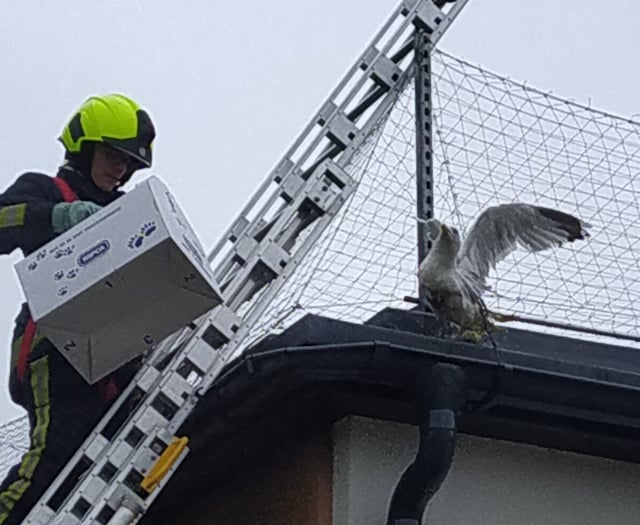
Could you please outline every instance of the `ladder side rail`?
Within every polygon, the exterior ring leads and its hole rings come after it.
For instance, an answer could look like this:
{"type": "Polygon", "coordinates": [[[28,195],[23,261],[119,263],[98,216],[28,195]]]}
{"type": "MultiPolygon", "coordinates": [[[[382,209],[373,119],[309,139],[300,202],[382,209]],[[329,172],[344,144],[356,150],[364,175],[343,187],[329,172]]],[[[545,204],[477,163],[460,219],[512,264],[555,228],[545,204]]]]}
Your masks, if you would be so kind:
{"type": "MultiPolygon", "coordinates": [[[[109,413],[106,417],[107,419],[120,409],[122,402],[120,403],[116,403],[111,409],[109,413]]],[[[91,434],[88,439],[95,439],[95,435],[103,430],[103,428],[99,428],[91,434]]],[[[82,447],[74,459],[78,460],[82,458],[83,454],[82,455],[83,449],[82,447]]],[[[133,388],[132,385],[129,390],[125,392],[121,399],[127,398],[127,393],[128,395],[133,388]]],[[[70,468],[68,468],[63,470],[63,475],[68,475],[70,468]]],[[[48,493],[44,496],[47,497],[51,495],[48,493]]],[[[71,467],[73,460],[70,464],[71,467]]],[[[239,276],[242,278],[245,276],[239,276]]],[[[285,220],[285,218],[282,219],[285,220]]]]}
{"type": "MultiPolygon", "coordinates": [[[[272,232],[267,233],[259,242],[255,241],[254,252],[260,253],[260,250],[268,249],[268,245],[278,244],[283,253],[282,263],[283,267],[287,264],[287,258],[291,258],[288,252],[290,246],[290,238],[280,239],[280,234],[285,231],[287,225],[299,234],[305,228],[304,224],[297,232],[295,225],[296,220],[302,225],[306,220],[309,225],[314,219],[307,220],[301,213],[302,207],[308,196],[303,190],[304,186],[295,196],[288,208],[283,210],[272,226],[272,232]]],[[[244,267],[238,271],[233,280],[224,290],[232,308],[236,307],[251,297],[237,297],[240,290],[250,279],[250,275],[254,270],[254,265],[247,262],[244,267]]],[[[357,136],[349,145],[344,155],[339,158],[336,165],[346,165],[351,156],[348,152],[359,146],[368,135],[372,127],[377,121],[381,113],[380,109],[384,110],[389,106],[390,102],[380,104],[377,111],[374,111],[357,136]]],[[[394,88],[389,92],[392,97],[399,92],[398,85],[404,86],[407,72],[398,79],[394,88]]],[[[327,180],[326,188],[331,188],[331,181],[327,180]]],[[[388,96],[385,100],[390,100],[388,96]]],[[[315,179],[311,182],[315,184],[315,179]]]]}
{"type": "MultiPolygon", "coordinates": [[[[338,98],[353,77],[361,73],[362,66],[371,50],[384,38],[389,29],[400,15],[406,19],[383,47],[381,52],[386,53],[397,41],[411,21],[411,16],[418,9],[419,4],[412,6],[408,12],[403,2],[395,10],[362,54],[339,83],[297,138],[263,183],[250,199],[213,248],[208,257],[209,261],[213,261],[228,241],[239,233],[246,231],[238,227],[238,223],[249,214],[264,193],[275,180],[282,175],[281,171],[289,159],[293,158],[300,147],[317,125],[318,116],[327,105],[338,98]]],[[[339,105],[339,109],[344,109],[351,101],[371,75],[372,64],[368,65],[357,84],[352,87],[346,99],[339,105]]],[[[314,142],[313,147],[306,148],[309,154],[318,144],[314,142]]],[[[305,161],[307,157],[303,156],[300,160],[299,164],[305,161]]],[[[323,133],[317,139],[323,138],[327,133],[323,133]]]]}
{"type": "MultiPolygon", "coordinates": [[[[154,365],[158,363],[161,359],[150,359],[142,365],[141,369],[108,410],[88,436],[80,447],[61,471],[56,479],[44,493],[27,518],[26,523],[41,523],[38,521],[29,521],[41,516],[47,517],[51,510],[48,504],[62,483],[72,472],[79,465],[89,457],[93,458],[99,456],[118,439],[116,435],[111,440],[103,435],[107,430],[108,426],[118,422],[121,410],[128,410],[124,405],[129,402],[135,390],[140,398],[139,403],[143,402],[145,397],[157,387],[162,378],[161,374],[154,365]]],[[[198,332],[192,329],[183,329],[168,337],[158,346],[158,350],[166,350],[166,346],[174,342],[178,347],[188,344],[198,333],[204,331],[204,322],[198,332]]],[[[162,357],[171,354],[165,351],[152,354],[152,358],[157,356],[162,357]]],[[[122,429],[128,418],[126,416],[120,424],[122,429]]],[[[179,357],[175,355],[172,360],[176,361],[179,357]]],[[[47,518],[43,523],[51,523],[47,518]]],[[[110,430],[106,435],[113,434],[110,430]]],[[[80,487],[80,481],[75,487],[80,487]]],[[[133,417],[134,413],[128,416],[133,417]]]]}
{"type": "MultiPolygon", "coordinates": [[[[91,447],[94,455],[110,444],[108,440],[100,435],[120,411],[123,406],[129,399],[134,390],[144,384],[140,378],[148,375],[147,371],[150,367],[149,361],[142,365],[141,369],[118,397],[107,411],[76,452],[61,471],[56,479],[44,493],[32,510],[32,514],[37,511],[46,514],[45,509],[46,505],[58,488],[61,481],[67,478],[73,469],[82,461],[86,451],[91,447]]],[[[151,357],[157,360],[168,354],[171,346],[178,346],[184,343],[193,330],[189,328],[184,328],[165,338],[154,351],[151,357]]],[[[42,523],[50,523],[46,521],[42,523]]]]}
{"type": "MultiPolygon", "coordinates": [[[[346,114],[347,119],[356,123],[363,113],[372,107],[389,89],[388,85],[380,84],[373,84],[354,108],[348,111],[346,114]]],[[[316,169],[319,164],[325,160],[334,158],[344,149],[337,144],[329,144],[320,153],[312,164],[302,172],[301,176],[305,179],[316,169]]],[[[413,49],[414,39],[413,34],[405,42],[390,58],[391,63],[398,65],[413,49]]],[[[286,156],[276,169],[280,172],[286,172],[286,156]]],[[[263,230],[270,228],[272,224],[267,224],[263,226],[257,226],[258,232],[251,232],[259,236],[263,230]]],[[[227,272],[222,268],[219,275],[223,275],[227,272]]],[[[245,223],[245,232],[248,221],[239,221],[245,223]]],[[[236,232],[240,230],[239,228],[231,228],[236,232]]],[[[223,235],[221,243],[226,242],[223,235]]],[[[213,252],[219,251],[219,248],[214,248],[213,252]]],[[[277,217],[280,212],[276,212],[277,217]]]]}
{"type": "MultiPolygon", "coordinates": [[[[251,327],[269,305],[272,299],[295,269],[295,261],[301,260],[314,245],[316,241],[356,188],[356,183],[349,178],[346,182],[341,195],[333,201],[331,208],[325,212],[323,216],[314,223],[314,229],[296,251],[293,258],[294,264],[286,265],[280,276],[276,277],[258,303],[250,312],[247,321],[243,322],[233,339],[225,347],[220,349],[211,369],[208,370],[202,383],[199,387],[200,392],[205,391],[240,346],[249,332],[251,327]]],[[[398,87],[386,97],[386,103],[380,106],[370,119],[366,130],[349,146],[349,150],[345,156],[340,159],[340,163],[347,164],[359,147],[366,139],[380,118],[391,105],[400,91],[400,86],[406,82],[399,82],[398,87]]],[[[190,414],[197,399],[192,399],[191,402],[185,401],[169,421],[166,429],[171,433],[176,432],[190,414]]],[[[122,485],[129,473],[121,469],[116,480],[118,486],[122,485]]],[[[131,432],[135,422],[134,418],[122,430],[125,435],[131,432]]],[[[95,505],[92,511],[86,518],[92,519],[101,509],[99,505],[95,505]]],[[[92,480],[86,479],[83,486],[79,486],[79,492],[85,491],[92,480]]],[[[107,461],[106,457],[95,466],[103,468],[107,461]]],[[[127,461],[131,460],[135,454],[135,450],[131,449],[127,461]]],[[[149,436],[143,445],[148,446],[154,436],[149,436]]],[[[149,408],[153,400],[145,399],[146,407],[149,408]]],[[[151,500],[137,502],[141,505],[149,505],[151,500]]],[[[132,499],[137,496],[130,492],[127,498],[132,499]]],[[[102,502],[108,501],[109,497],[104,495],[102,502]]],[[[259,260],[259,253],[254,258],[259,260]]],[[[171,373],[176,372],[172,368],[171,373]]],[[[163,380],[169,381],[168,377],[163,380]]]]}
{"type": "MultiPolygon", "coordinates": [[[[200,390],[206,389],[215,379],[219,371],[227,360],[233,356],[234,351],[238,349],[245,336],[249,333],[250,327],[259,317],[268,306],[272,299],[283,284],[288,276],[297,265],[292,263],[289,267],[284,269],[275,279],[270,281],[270,285],[263,295],[250,310],[232,344],[229,344],[216,355],[223,357],[213,359],[202,385],[198,385],[200,390]]],[[[149,411],[151,401],[150,399],[151,393],[157,390],[162,391],[162,384],[166,385],[173,381],[174,377],[178,370],[174,368],[174,364],[182,362],[182,353],[188,356],[190,351],[199,346],[196,333],[191,333],[187,338],[189,341],[183,349],[175,355],[170,368],[166,370],[167,377],[157,377],[161,374],[157,373],[155,379],[150,382],[149,389],[146,393],[145,405],[136,411],[136,414],[140,413],[143,415],[149,411]],[[190,341],[196,339],[195,345],[192,345],[190,341]]],[[[331,214],[326,211],[320,218],[315,220],[316,224],[313,230],[306,238],[300,247],[305,247],[296,251],[292,260],[297,263],[313,246],[315,242],[337,212],[354,188],[347,184],[344,198],[335,200],[339,203],[331,214]]],[[[356,150],[356,143],[361,143],[365,139],[375,123],[379,120],[383,112],[381,109],[384,105],[380,105],[366,124],[370,125],[368,130],[365,126],[361,132],[357,134],[359,141],[355,141],[347,146],[347,150],[351,149],[349,154],[346,153],[338,159],[337,166],[346,165],[348,161],[356,150]]],[[[177,429],[179,425],[189,414],[195,405],[196,399],[190,399],[188,403],[183,404],[175,415],[171,417],[168,427],[173,427],[177,429]],[[185,408],[187,404],[192,406],[189,408],[185,408]]],[[[458,0],[459,3],[453,5],[458,9],[452,8],[445,19],[449,22],[438,27],[432,32],[434,44],[444,31],[449,24],[461,10],[467,0],[458,0]]],[[[419,17],[419,8],[424,10],[426,3],[422,0],[418,0],[415,2],[405,2],[401,5],[406,9],[406,4],[411,4],[414,13],[419,17]]],[[[138,379],[143,380],[146,372],[147,376],[154,374],[148,374],[150,367],[146,366],[140,373],[132,383],[131,389],[135,388],[134,383],[138,383],[138,379]]],[[[84,449],[88,451],[92,447],[93,453],[100,448],[94,441],[84,449]]],[[[207,321],[205,318],[198,326],[197,332],[201,332],[202,328],[206,329],[207,321]]],[[[90,477],[95,474],[95,472],[85,476],[84,484],[89,484],[94,480],[90,477]]],[[[426,10],[432,14],[433,12],[433,5],[429,2],[426,10]]],[[[94,433],[95,441],[101,442],[100,436],[94,433]]],[[[122,438],[123,430],[118,432],[117,440],[122,438]]],[[[166,427],[163,431],[158,430],[158,435],[163,432],[165,435],[167,432],[166,427]]],[[[149,439],[153,438],[152,432],[146,437],[149,439]]],[[[270,243],[275,235],[268,239],[270,243]]],[[[65,520],[64,523],[71,523],[73,522],[65,520]]],[[[32,523],[39,523],[39,521],[32,521],[32,523]]],[[[56,521],[56,523],[63,523],[62,521],[56,521]]],[[[389,96],[384,99],[390,100],[389,96]]],[[[186,387],[185,392],[190,389],[186,387]]],[[[116,411],[114,406],[114,410],[109,413],[116,411]]]]}
{"type": "MultiPolygon", "coordinates": [[[[280,260],[280,266],[285,269],[291,258],[291,254],[283,245],[287,239],[278,239],[281,233],[293,226],[304,223],[307,215],[313,215],[315,210],[312,208],[305,212],[304,208],[307,204],[307,193],[303,187],[289,207],[281,213],[272,228],[262,240],[256,244],[254,251],[235,277],[226,290],[229,305],[234,310],[247,301],[261,288],[269,282],[271,276],[267,273],[263,277],[263,281],[254,280],[251,276],[256,273],[257,267],[266,251],[277,249],[281,251],[276,254],[280,260]],[[253,287],[247,288],[246,283],[255,283],[253,287]]],[[[307,181],[307,187],[323,179],[324,174],[320,173],[307,181]]],[[[279,273],[279,269],[273,269],[273,277],[279,273]]],[[[317,210],[316,214],[323,213],[317,210]]],[[[331,185],[328,181],[327,186],[331,185]]]]}
{"type": "MultiPolygon", "coordinates": [[[[347,105],[367,80],[375,79],[375,68],[377,64],[374,58],[390,51],[411,24],[417,27],[430,26],[430,40],[434,45],[467,1],[456,4],[446,15],[431,3],[426,4],[420,0],[413,0],[401,4],[396,11],[353,67],[347,76],[321,108],[320,113],[332,104],[332,99],[340,92],[341,86],[347,85],[349,75],[355,75],[360,68],[364,72],[345,100],[337,107],[337,113],[344,112],[347,105]],[[405,18],[393,37],[388,39],[380,53],[374,46],[401,13],[405,18]],[[427,16],[433,18],[425,21],[419,15],[427,16]]],[[[319,131],[301,159],[295,163],[290,160],[298,145],[306,140],[305,136],[313,130],[316,119],[312,120],[291,149],[277,165],[252,201],[254,205],[258,198],[271,184],[299,169],[310,153],[315,150],[319,141],[326,137],[328,122],[324,124],[323,129],[319,131]]],[[[210,261],[215,259],[228,241],[235,242],[240,235],[250,230],[263,227],[247,220],[246,214],[241,214],[214,248],[208,257],[210,261]]],[[[364,111],[379,99],[385,89],[374,82],[357,106],[347,113],[347,119],[355,123],[364,111]]],[[[223,260],[216,270],[216,276],[223,285],[230,275],[238,270],[233,263],[233,253],[229,250],[223,260]]],[[[399,64],[412,50],[413,34],[387,59],[393,64],[399,64]]],[[[340,154],[341,148],[334,144],[322,150],[312,168],[326,158],[334,158],[340,154]]],[[[275,199],[273,198],[263,207],[271,209],[275,199]]],[[[257,216],[264,217],[264,211],[257,216]]]]}
{"type": "MultiPolygon", "coordinates": [[[[269,306],[275,296],[281,289],[299,264],[313,247],[323,232],[358,186],[352,181],[345,189],[342,195],[337,199],[332,208],[315,222],[312,230],[291,256],[290,263],[283,270],[281,274],[269,284],[269,288],[256,304],[247,312],[245,317],[246,321],[236,334],[236,347],[238,347],[255,323],[269,306]]],[[[363,129],[363,133],[349,146],[348,150],[335,164],[341,168],[346,167],[360,147],[365,141],[397,97],[412,77],[413,71],[412,65],[404,74],[394,89],[388,93],[383,104],[379,105],[363,129]]],[[[201,389],[207,389],[215,379],[217,374],[213,373],[208,373],[201,389]]]]}
{"type": "Polygon", "coordinates": [[[167,443],[191,411],[198,399],[197,392],[202,388],[197,384],[183,392],[190,395],[182,397],[182,410],[160,418],[153,406],[158,396],[163,394],[162,387],[176,379],[182,361],[189,358],[193,351],[205,347],[212,362],[219,360],[219,354],[211,351],[211,346],[204,340],[203,333],[209,328],[203,322],[198,334],[194,335],[181,354],[174,359],[170,366],[160,377],[160,385],[156,384],[156,391],[149,390],[143,403],[112,440],[108,451],[97,458],[92,468],[92,476],[86,476],[76,487],[74,493],[69,495],[64,508],[59,512],[54,521],[46,522],[62,525],[74,525],[78,523],[92,523],[101,514],[107,504],[115,511],[119,501],[124,499],[140,508],[147,508],[155,498],[178,465],[185,458],[183,454],[152,494],[143,496],[131,485],[130,478],[135,466],[140,472],[150,468],[160,454],[154,451],[153,443],[160,437],[167,443]],[[122,466],[108,485],[96,481],[96,474],[102,471],[110,463],[122,466]],[[92,494],[92,506],[90,511],[80,520],[72,515],[75,508],[82,507],[82,499],[87,492],[92,494]],[[136,443],[131,443],[128,437],[135,433],[147,436],[136,443]],[[156,425],[157,432],[139,432],[140,428],[144,429],[150,425],[156,425]]]}
{"type": "MultiPolygon", "coordinates": [[[[383,84],[373,84],[369,89],[362,97],[356,106],[346,113],[347,119],[356,123],[363,113],[369,109],[388,91],[389,87],[383,84]]],[[[320,153],[312,164],[302,172],[301,176],[305,179],[316,169],[319,164],[325,160],[334,158],[344,149],[337,144],[329,144],[320,153]]],[[[414,38],[412,34],[405,42],[390,58],[391,63],[396,65],[400,62],[412,51],[414,43],[414,38]]],[[[263,230],[271,227],[271,223],[261,227],[263,230]]],[[[258,236],[263,232],[258,226],[259,231],[255,232],[258,236]]],[[[285,166],[286,157],[281,164],[285,166]]],[[[223,269],[221,274],[226,273],[223,269]]],[[[277,217],[280,212],[275,214],[277,217]]]]}
{"type": "MultiPolygon", "coordinates": [[[[87,492],[108,492],[107,483],[100,484],[98,478],[110,462],[119,467],[117,473],[110,483],[117,485],[123,483],[130,471],[122,466],[133,463],[136,455],[141,449],[142,442],[131,444],[131,436],[140,434],[140,428],[147,430],[146,438],[148,450],[152,449],[151,444],[161,433],[165,434],[165,440],[169,440],[166,429],[169,418],[161,415],[153,406],[162,385],[174,379],[183,360],[177,353],[166,370],[166,376],[147,363],[141,371],[139,381],[132,381],[127,390],[114,404],[74,456],[75,461],[70,461],[56,481],[47,491],[38,504],[29,515],[26,523],[42,523],[29,520],[44,517],[43,523],[70,524],[81,523],[81,520],[73,515],[74,509],[82,505],[81,500],[87,492]],[[87,459],[92,460],[91,468],[86,471],[83,478],[73,487],[74,492],[69,494],[54,514],[47,504],[63,480],[79,464],[87,459]],[[135,412],[129,415],[110,439],[105,438],[102,433],[126,400],[128,391],[142,387],[143,395],[135,412]],[[149,426],[159,429],[155,433],[147,431],[149,426]]],[[[208,325],[202,323],[197,332],[193,333],[183,349],[187,350],[199,344],[208,325]]],[[[143,450],[147,454],[146,463],[151,465],[159,454],[153,454],[143,450]]],[[[88,519],[94,514],[98,514],[103,510],[94,506],[93,511],[82,519],[88,519]]],[[[196,398],[191,396],[187,401],[195,404],[196,398]]],[[[129,491],[131,496],[141,500],[133,491],[129,491]]],[[[210,361],[216,360],[216,355],[210,354],[210,361]]]]}
{"type": "MultiPolygon", "coordinates": [[[[247,315],[246,321],[237,334],[238,344],[245,337],[253,324],[270,304],[273,298],[277,294],[297,265],[313,246],[328,224],[338,212],[339,207],[332,213],[326,214],[317,221],[320,225],[305,240],[298,251],[291,258],[291,264],[284,268],[282,273],[272,282],[265,294],[247,315]]],[[[457,0],[446,14],[434,6],[432,2],[421,0],[412,0],[401,4],[397,11],[410,8],[410,15],[406,18],[415,25],[424,27],[424,24],[431,24],[431,20],[420,19],[420,11],[427,7],[427,11],[430,15],[437,10],[442,16],[435,25],[429,26],[429,49],[433,48],[464,7],[469,0],[457,0]]],[[[342,167],[346,166],[360,146],[368,137],[373,128],[381,119],[384,113],[413,76],[414,64],[412,60],[395,86],[389,91],[384,99],[387,103],[380,104],[363,127],[357,139],[347,147],[347,151],[336,161],[337,165],[342,167]]],[[[216,377],[216,373],[209,373],[201,388],[207,389],[216,377]]]]}
{"type": "MultiPolygon", "coordinates": [[[[292,264],[287,265],[281,274],[272,281],[265,293],[250,311],[235,337],[225,348],[220,350],[220,359],[216,360],[212,368],[207,374],[204,381],[200,387],[201,391],[206,391],[215,380],[227,361],[234,356],[234,351],[241,347],[242,341],[248,334],[252,325],[257,321],[294,270],[297,264],[315,244],[317,240],[344,203],[355,189],[355,184],[345,193],[349,193],[332,212],[326,213],[316,221],[314,229],[307,237],[291,260],[292,264]]],[[[349,146],[350,152],[344,154],[336,163],[345,167],[357,149],[368,136],[371,130],[391,104],[397,93],[390,93],[385,98],[389,101],[388,105],[380,105],[376,110],[368,122],[369,129],[364,128],[359,135],[360,140],[356,141],[349,146]]],[[[170,424],[176,431],[191,412],[181,408],[170,424]],[[181,409],[184,413],[180,414],[181,409]]],[[[405,72],[404,81],[395,85],[398,91],[406,84],[413,73],[411,64],[405,72]]],[[[432,38],[432,46],[444,32],[444,27],[438,31],[434,31],[432,38]]],[[[454,13],[450,11],[448,19],[450,24],[464,6],[460,5],[454,13]]],[[[461,0],[464,4],[467,0],[461,0]]]]}
{"type": "MultiPolygon", "coordinates": [[[[208,371],[204,381],[200,387],[201,391],[206,390],[232,356],[234,351],[239,348],[243,340],[249,332],[252,322],[257,320],[266,307],[270,304],[273,297],[281,287],[272,285],[260,299],[258,308],[254,308],[246,322],[242,324],[233,340],[219,351],[219,359],[215,359],[214,368],[208,371]]],[[[343,195],[333,201],[332,207],[314,224],[314,231],[307,237],[298,250],[296,255],[299,260],[314,246],[315,242],[356,188],[356,181],[348,180],[343,189],[343,195]]],[[[167,429],[170,433],[176,432],[193,409],[193,405],[189,403],[184,403],[170,421],[167,429]]],[[[369,133],[363,133],[360,140],[350,147],[350,153],[344,157],[343,163],[347,163],[360,145],[367,137],[369,133]]],[[[273,281],[284,284],[289,276],[295,269],[295,263],[285,268],[282,274],[273,281]]],[[[386,107],[381,107],[381,113],[391,105],[398,93],[390,93],[386,107]]],[[[117,481],[120,486],[128,475],[127,471],[121,471],[118,475],[117,481]]],[[[375,115],[371,121],[370,132],[378,118],[375,115]]],[[[101,510],[96,506],[89,518],[101,510]]],[[[149,505],[151,500],[147,500],[138,504],[149,505]]],[[[146,445],[148,446],[152,436],[148,436],[146,445]]],[[[135,498],[135,494],[128,494],[129,499],[135,498]]],[[[132,450],[130,457],[134,455],[132,450]]],[[[132,420],[131,425],[136,422],[132,420]]],[[[103,501],[109,499],[105,497],[103,501]]]]}
{"type": "MultiPolygon", "coordinates": [[[[294,178],[299,179],[293,184],[301,184],[305,177],[301,167],[308,157],[318,146],[322,140],[327,139],[331,140],[331,126],[333,122],[332,118],[319,117],[315,124],[322,123],[320,129],[314,129],[315,137],[308,146],[306,151],[298,161],[294,163],[290,158],[285,157],[268,181],[267,187],[272,189],[272,194],[262,202],[262,208],[256,213],[256,219],[249,221],[246,216],[241,216],[235,221],[230,234],[226,235],[225,243],[230,240],[234,243],[243,242],[251,244],[253,242],[246,237],[254,237],[255,231],[264,227],[269,220],[268,228],[274,228],[273,224],[288,206],[287,202],[282,202],[286,186],[294,178]],[[272,209],[281,201],[278,211],[274,213],[272,218],[265,218],[272,209]],[[281,173],[280,166],[286,166],[285,173],[281,173]],[[275,181],[277,185],[272,185],[275,181]]],[[[228,276],[235,271],[234,259],[236,255],[232,245],[217,267],[214,273],[222,286],[226,287],[228,276]]],[[[340,144],[332,141],[333,156],[338,156],[348,144],[340,144]]],[[[373,80],[368,76],[364,76],[361,80],[362,85],[366,80],[373,80]]],[[[359,130],[353,122],[353,134],[359,130]]],[[[367,73],[371,74],[370,68],[376,63],[372,62],[368,68],[367,73]]],[[[338,109],[332,112],[334,116],[340,114],[338,109]]],[[[218,254],[214,254],[209,258],[214,259],[218,254]]]]}

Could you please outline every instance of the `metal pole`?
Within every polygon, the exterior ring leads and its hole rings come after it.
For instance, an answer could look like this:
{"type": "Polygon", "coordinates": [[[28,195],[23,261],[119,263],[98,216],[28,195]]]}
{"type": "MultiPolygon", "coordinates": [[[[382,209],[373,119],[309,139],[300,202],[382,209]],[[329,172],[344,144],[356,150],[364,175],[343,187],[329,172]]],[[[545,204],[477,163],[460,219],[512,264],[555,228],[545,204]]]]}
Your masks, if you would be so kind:
{"type": "Polygon", "coordinates": [[[417,29],[414,38],[415,103],[416,149],[417,215],[418,219],[417,226],[418,264],[422,261],[431,247],[431,242],[427,240],[424,221],[433,217],[433,166],[432,143],[432,105],[431,72],[431,58],[429,46],[429,37],[423,29],[417,29]]]}

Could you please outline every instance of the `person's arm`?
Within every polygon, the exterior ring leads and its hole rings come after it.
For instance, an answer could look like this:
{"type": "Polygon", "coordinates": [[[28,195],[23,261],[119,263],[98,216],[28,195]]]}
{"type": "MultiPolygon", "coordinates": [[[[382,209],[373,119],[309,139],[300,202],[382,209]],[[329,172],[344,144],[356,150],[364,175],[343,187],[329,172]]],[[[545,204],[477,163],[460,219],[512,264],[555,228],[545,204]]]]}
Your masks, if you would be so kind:
{"type": "Polygon", "coordinates": [[[51,178],[43,174],[27,173],[20,178],[0,196],[0,254],[9,253],[18,247],[27,252],[41,246],[99,210],[101,206],[89,201],[61,202],[60,192],[51,178]]]}
{"type": "Polygon", "coordinates": [[[18,178],[13,184],[0,195],[0,254],[7,254],[18,248],[41,246],[56,236],[51,221],[53,208],[59,201],[58,192],[51,178],[44,174],[26,173],[18,178]]]}

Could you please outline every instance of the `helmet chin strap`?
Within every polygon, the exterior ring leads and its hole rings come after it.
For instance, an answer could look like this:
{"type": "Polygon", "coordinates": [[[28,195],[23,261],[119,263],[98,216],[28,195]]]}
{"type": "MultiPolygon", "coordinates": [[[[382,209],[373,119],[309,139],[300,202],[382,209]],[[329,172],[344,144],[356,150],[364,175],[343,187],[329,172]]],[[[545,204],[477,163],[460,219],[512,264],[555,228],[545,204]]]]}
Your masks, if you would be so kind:
{"type": "Polygon", "coordinates": [[[117,183],[115,187],[120,188],[126,184],[131,178],[135,172],[136,170],[134,169],[132,170],[128,170],[125,174],[117,183]]]}
{"type": "Polygon", "coordinates": [[[77,153],[66,153],[65,158],[68,164],[74,169],[86,177],[90,177],[94,151],[94,144],[86,141],[82,146],[81,151],[77,153]]]}
{"type": "MultiPolygon", "coordinates": [[[[91,178],[91,173],[93,158],[95,147],[95,143],[89,142],[85,142],[82,146],[81,151],[77,153],[72,153],[66,152],[65,157],[65,166],[76,171],[86,178],[91,178]]],[[[133,167],[127,170],[123,177],[114,185],[114,190],[121,188],[126,185],[133,175],[141,166],[137,165],[136,161],[132,161],[133,167]]]]}

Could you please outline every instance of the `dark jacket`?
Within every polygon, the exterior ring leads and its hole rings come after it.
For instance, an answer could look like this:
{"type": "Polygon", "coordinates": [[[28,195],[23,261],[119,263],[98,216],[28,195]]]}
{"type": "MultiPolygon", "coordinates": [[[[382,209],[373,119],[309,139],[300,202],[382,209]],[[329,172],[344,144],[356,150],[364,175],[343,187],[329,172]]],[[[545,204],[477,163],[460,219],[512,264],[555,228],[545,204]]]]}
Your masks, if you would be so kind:
{"type": "MultiPolygon", "coordinates": [[[[7,189],[0,196],[0,254],[7,254],[19,247],[25,256],[29,254],[56,237],[51,224],[52,207],[64,200],[52,178],[45,174],[29,172],[22,175],[7,189]]],[[[85,176],[69,167],[62,167],[57,175],[65,180],[80,199],[103,205],[109,204],[123,194],[120,190],[107,193],[99,189],[90,178],[85,176]]]]}
{"type": "MultiPolygon", "coordinates": [[[[31,423],[30,445],[20,464],[12,468],[0,485],[0,522],[4,525],[18,525],[52,482],[108,408],[116,395],[130,380],[138,369],[138,362],[131,362],[92,386],[88,384],[48,339],[35,335],[24,348],[28,350],[27,369],[22,380],[16,372],[16,358],[23,345],[29,311],[25,303],[17,319],[14,333],[10,379],[10,392],[14,401],[26,408],[31,423]]],[[[56,237],[51,225],[52,207],[65,200],[53,179],[41,173],[25,173],[0,196],[0,254],[7,254],[19,247],[26,256],[56,237]]],[[[105,206],[123,194],[118,191],[105,193],[96,186],[91,179],[68,167],[62,167],[57,176],[65,180],[79,199],[105,206]]]]}
{"type": "MultiPolygon", "coordinates": [[[[8,254],[17,248],[21,249],[25,256],[36,250],[56,237],[51,224],[52,208],[58,203],[65,201],[53,179],[45,174],[29,172],[22,175],[6,190],[0,196],[0,254],[8,254]]],[[[125,193],[117,190],[107,193],[98,188],[90,178],[68,166],[63,166],[56,176],[64,179],[80,200],[90,201],[100,205],[107,205],[125,193]]],[[[16,320],[13,339],[14,343],[10,381],[10,389],[13,400],[29,410],[28,403],[24,402],[21,385],[18,385],[15,371],[16,357],[19,349],[15,342],[20,340],[30,315],[27,304],[24,303],[16,320]]],[[[112,375],[117,391],[123,388],[135,372],[139,363],[133,363],[112,375]]],[[[42,351],[48,352],[55,351],[52,345],[40,345],[31,352],[30,360],[38,358],[42,351]]],[[[105,381],[94,389],[97,395],[102,395],[98,390],[105,385],[105,381]]],[[[68,371],[61,372],[67,374],[71,372],[71,364],[68,371]]],[[[112,386],[108,387],[114,396],[112,386]]]]}

